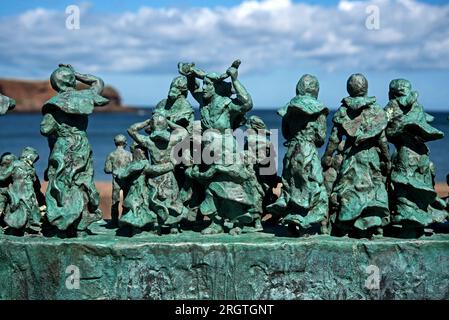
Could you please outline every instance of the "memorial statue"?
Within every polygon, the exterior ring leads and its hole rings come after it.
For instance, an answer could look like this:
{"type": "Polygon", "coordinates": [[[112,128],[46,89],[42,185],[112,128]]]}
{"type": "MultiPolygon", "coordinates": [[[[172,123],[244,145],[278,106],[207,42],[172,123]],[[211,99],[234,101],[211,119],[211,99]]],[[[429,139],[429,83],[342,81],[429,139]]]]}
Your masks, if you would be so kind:
{"type": "MultiPolygon", "coordinates": [[[[187,99],[188,93],[188,83],[187,78],[183,75],[179,75],[172,80],[167,98],[160,101],[156,106],[153,113],[158,113],[164,115],[166,119],[186,129],[189,134],[189,138],[185,140],[181,152],[186,152],[191,154],[193,150],[192,138],[194,122],[194,111],[192,106],[187,99]]],[[[193,194],[192,183],[188,177],[185,174],[186,169],[191,165],[190,161],[179,161],[175,166],[174,174],[178,185],[179,193],[179,200],[188,206],[191,201],[193,194]]]]}
{"type": "MultiPolygon", "coordinates": [[[[132,160],[128,165],[118,169],[116,175],[119,185],[128,185],[129,189],[124,199],[123,210],[121,219],[119,221],[119,227],[129,227],[132,229],[137,229],[145,227],[152,223],[157,225],[157,219],[156,215],[149,212],[149,192],[147,184],[147,177],[142,173],[144,168],[149,164],[149,161],[146,148],[134,141],[131,146],[132,160]],[[133,217],[142,217],[139,224],[132,221],[137,219],[133,217]],[[130,217],[125,217],[129,212],[131,212],[130,217]]],[[[139,232],[137,230],[132,230],[131,234],[139,232]]]]}
{"type": "Polygon", "coordinates": [[[112,174],[113,178],[112,185],[112,193],[111,216],[111,227],[118,227],[119,212],[120,198],[120,191],[123,190],[123,196],[125,199],[129,189],[128,183],[120,184],[117,178],[117,171],[122,168],[126,167],[132,160],[132,154],[125,149],[127,143],[126,138],[123,134],[119,134],[113,139],[117,150],[115,150],[109,154],[105,162],[104,169],[105,174],[112,174]]]}
{"type": "Polygon", "coordinates": [[[317,99],[319,90],[319,82],[315,76],[307,74],[301,77],[296,87],[296,96],[277,112],[282,118],[282,132],[286,142],[287,151],[284,157],[284,163],[282,177],[282,192],[277,201],[268,207],[269,212],[283,216],[282,222],[288,225],[294,233],[302,234],[317,231],[315,227],[319,227],[323,233],[328,233],[327,227],[328,197],[324,183],[323,171],[317,149],[323,145],[326,137],[326,118],[329,112],[327,107],[317,99]]]}
{"type": "MultiPolygon", "coordinates": [[[[3,230],[6,226],[3,219],[5,210],[9,199],[8,196],[8,191],[9,187],[12,182],[11,174],[8,179],[0,180],[0,233],[3,233],[3,230]]],[[[2,155],[0,159],[0,176],[5,172],[11,172],[13,164],[17,159],[15,155],[8,152],[2,155]]]]}
{"type": "Polygon", "coordinates": [[[19,159],[17,161],[13,155],[5,155],[2,159],[2,170],[0,173],[0,183],[2,184],[1,199],[1,209],[4,215],[2,220],[12,234],[20,235],[24,232],[31,233],[39,233],[41,226],[41,214],[45,209],[45,200],[43,195],[40,190],[41,186],[35,171],[34,164],[39,158],[36,150],[30,147],[23,148],[23,150],[19,159]]]}
{"type": "Polygon", "coordinates": [[[164,115],[156,112],[151,119],[132,125],[128,130],[128,134],[140,145],[149,151],[149,160],[143,159],[138,161],[134,161],[119,174],[120,180],[133,175],[138,179],[138,175],[146,177],[129,190],[130,196],[124,201],[129,210],[120,218],[120,224],[125,224],[137,228],[146,228],[151,227],[155,232],[160,233],[162,227],[170,227],[170,233],[176,233],[180,231],[179,224],[187,213],[187,209],[179,198],[179,189],[174,174],[174,169],[177,162],[172,153],[174,147],[184,139],[188,137],[188,130],[166,119],[164,115]],[[135,197],[142,198],[139,202],[145,206],[135,207],[130,201],[135,197]],[[143,135],[138,132],[145,128],[148,135],[143,135]],[[132,194],[138,192],[143,194],[132,194]]]}
{"type": "Polygon", "coordinates": [[[395,146],[396,150],[392,160],[391,181],[393,187],[391,200],[392,214],[392,226],[398,225],[402,228],[396,231],[402,236],[409,237],[418,237],[423,234],[424,228],[435,222],[443,222],[447,215],[445,202],[439,198],[434,188],[435,168],[429,157],[429,150],[425,143],[427,142],[443,138],[444,134],[429,124],[433,121],[433,117],[425,112],[422,106],[418,101],[418,93],[412,90],[411,82],[404,79],[395,79],[390,82],[389,89],[389,101],[385,109],[389,120],[386,132],[388,140],[395,146]]]}
{"type": "Polygon", "coordinates": [[[16,105],[16,101],[13,99],[6,96],[0,94],[0,116],[5,114],[10,110],[14,109],[16,105]]]}
{"type": "Polygon", "coordinates": [[[187,77],[180,75],[172,80],[167,98],[160,101],[155,107],[154,112],[161,114],[165,116],[167,120],[171,121],[176,124],[185,128],[191,133],[194,119],[194,112],[193,108],[187,99],[188,92],[187,81],[187,77]]]}
{"type": "Polygon", "coordinates": [[[345,139],[343,150],[338,152],[342,155],[341,165],[330,196],[332,219],[334,223],[332,233],[338,235],[347,235],[361,237],[383,234],[383,228],[390,222],[388,195],[386,187],[386,179],[390,165],[390,159],[385,130],[388,123],[386,113],[376,102],[376,98],[367,96],[368,88],[368,82],[362,74],[352,74],[347,81],[347,89],[349,96],[343,99],[341,107],[336,111],[333,120],[333,129],[323,158],[324,170],[332,163],[332,157],[337,150],[344,137],[345,139]]]}
{"type": "Polygon", "coordinates": [[[50,81],[53,88],[58,94],[46,102],[42,109],[43,119],[41,123],[41,134],[47,137],[49,141],[50,153],[46,175],[49,182],[46,193],[47,213],[47,218],[50,225],[56,227],[61,236],[75,236],[79,233],[86,234],[90,224],[102,218],[102,214],[99,208],[99,194],[94,184],[94,175],[92,151],[86,132],[88,124],[88,117],[96,107],[107,105],[108,100],[101,96],[104,86],[103,81],[97,77],[77,72],[69,65],[61,65],[51,74],[50,81]],[[76,84],[77,80],[91,87],[83,90],[76,90],[76,84]]]}
{"type": "Polygon", "coordinates": [[[205,192],[205,199],[200,205],[200,210],[201,214],[209,219],[212,223],[201,233],[206,235],[213,234],[222,233],[227,230],[234,235],[249,231],[261,231],[262,227],[261,223],[263,190],[261,185],[258,182],[252,164],[246,160],[243,153],[236,153],[236,142],[233,136],[223,136],[216,131],[207,131],[203,137],[203,142],[205,147],[211,150],[218,150],[223,147],[223,152],[218,159],[209,165],[205,166],[196,165],[187,169],[187,175],[204,186],[205,192]],[[227,162],[226,157],[234,157],[231,161],[227,162]]]}
{"type": "Polygon", "coordinates": [[[246,126],[248,127],[244,150],[246,151],[248,161],[253,164],[253,168],[259,183],[264,193],[262,206],[265,213],[266,211],[266,207],[273,202],[277,199],[272,190],[277,187],[280,182],[280,180],[277,174],[277,156],[275,147],[270,139],[271,133],[264,122],[260,117],[254,115],[249,117],[246,126]]]}
{"type": "Polygon", "coordinates": [[[226,130],[237,128],[245,123],[245,114],[251,110],[253,105],[251,97],[245,88],[238,79],[238,68],[240,64],[240,60],[236,60],[228,70],[224,74],[211,73],[207,73],[197,67],[192,63],[178,63],[179,72],[187,77],[188,83],[188,88],[192,95],[199,104],[200,108],[201,122],[203,130],[210,129],[218,130],[223,133],[226,130]],[[203,79],[203,84],[201,89],[196,79],[203,79]],[[232,82],[223,81],[230,77],[232,82]],[[235,92],[236,98],[231,98],[235,92]]]}
{"type": "Polygon", "coordinates": [[[209,153],[210,159],[204,159],[204,151],[201,165],[196,165],[187,169],[186,175],[199,182],[203,186],[205,194],[205,199],[200,205],[200,213],[211,221],[210,225],[201,232],[205,234],[215,234],[224,232],[226,228],[232,234],[238,234],[252,228],[261,230],[262,199],[263,191],[257,180],[252,164],[247,163],[243,154],[238,151],[237,143],[232,131],[245,123],[245,114],[252,109],[252,98],[238,79],[238,68],[241,62],[237,59],[226,72],[220,75],[216,73],[207,73],[191,64],[178,63],[179,72],[187,77],[189,90],[200,106],[202,134],[202,145],[209,153]],[[201,89],[196,79],[202,79],[203,83],[201,89]],[[223,81],[231,77],[231,82],[223,81]],[[235,92],[236,97],[232,98],[235,92]]]}

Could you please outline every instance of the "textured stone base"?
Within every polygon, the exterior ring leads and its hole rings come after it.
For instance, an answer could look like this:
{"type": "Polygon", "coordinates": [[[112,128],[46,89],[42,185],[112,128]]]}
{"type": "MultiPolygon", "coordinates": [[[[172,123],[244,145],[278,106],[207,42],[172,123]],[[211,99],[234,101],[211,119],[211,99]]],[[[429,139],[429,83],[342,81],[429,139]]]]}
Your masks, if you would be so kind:
{"type": "Polygon", "coordinates": [[[97,227],[93,230],[100,234],[81,239],[65,239],[34,237],[19,237],[0,235],[0,299],[7,299],[449,299],[449,235],[437,235],[417,240],[403,240],[387,238],[370,240],[358,240],[320,236],[301,238],[276,237],[272,234],[248,234],[237,237],[227,235],[203,236],[189,231],[177,236],[169,235],[160,237],[142,233],[132,238],[114,237],[114,231],[97,227]],[[66,283],[71,271],[70,266],[77,266],[80,272],[80,289],[67,289],[66,283]],[[365,288],[367,282],[375,286],[376,280],[370,265],[378,267],[380,272],[380,290],[365,288]]]}

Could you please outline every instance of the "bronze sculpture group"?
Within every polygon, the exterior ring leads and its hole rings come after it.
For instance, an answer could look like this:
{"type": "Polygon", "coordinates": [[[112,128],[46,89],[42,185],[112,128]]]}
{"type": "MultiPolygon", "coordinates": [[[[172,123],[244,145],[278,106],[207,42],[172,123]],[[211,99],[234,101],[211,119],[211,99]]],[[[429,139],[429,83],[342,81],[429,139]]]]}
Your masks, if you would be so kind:
{"type": "MultiPolygon", "coordinates": [[[[282,131],[287,149],[283,162],[282,176],[278,177],[271,164],[277,159],[269,131],[261,118],[247,115],[253,106],[252,98],[238,78],[240,60],[236,60],[223,74],[208,73],[189,63],[178,63],[179,76],[172,80],[167,97],[157,104],[150,119],[131,125],[127,131],[133,141],[128,152],[126,137],[118,134],[114,139],[116,149],[106,158],[104,171],[113,176],[113,186],[110,228],[118,228],[117,232],[131,236],[143,231],[159,234],[175,234],[198,224],[203,235],[263,231],[263,220],[286,226],[296,236],[318,233],[338,236],[367,237],[387,235],[419,238],[433,223],[443,223],[448,215],[445,201],[438,197],[434,188],[435,171],[425,142],[443,138],[443,133],[430,125],[434,118],[424,111],[409,81],[402,79],[392,80],[389,87],[389,101],[385,109],[378,105],[375,97],[368,96],[368,82],[362,74],[352,74],[347,81],[348,96],[343,99],[333,118],[333,126],[323,158],[319,157],[318,148],[325,144],[329,109],[318,99],[319,83],[315,76],[307,74],[301,77],[296,87],[296,94],[278,113],[282,119],[282,131]],[[234,131],[246,125],[247,131],[243,149],[239,144],[234,131]],[[193,107],[187,99],[189,92],[199,105],[200,119],[195,121],[193,107]],[[389,143],[395,146],[395,152],[390,156],[389,143]],[[280,182],[280,193],[273,192],[280,182]],[[120,205],[120,191],[124,202],[120,205]]],[[[40,133],[47,138],[50,150],[45,179],[49,182],[45,195],[40,192],[40,183],[33,166],[38,159],[37,151],[26,147],[18,159],[13,154],[4,153],[0,160],[0,232],[18,235],[39,233],[69,237],[90,233],[89,226],[103,217],[99,207],[99,195],[94,185],[93,156],[86,132],[89,116],[95,108],[107,104],[108,100],[102,97],[103,81],[97,77],[79,73],[69,65],[60,65],[51,75],[50,82],[57,94],[43,105],[40,133]],[[77,80],[89,86],[86,90],[76,90],[77,80]]],[[[2,115],[15,106],[14,100],[0,95],[0,110],[2,115]]]]}

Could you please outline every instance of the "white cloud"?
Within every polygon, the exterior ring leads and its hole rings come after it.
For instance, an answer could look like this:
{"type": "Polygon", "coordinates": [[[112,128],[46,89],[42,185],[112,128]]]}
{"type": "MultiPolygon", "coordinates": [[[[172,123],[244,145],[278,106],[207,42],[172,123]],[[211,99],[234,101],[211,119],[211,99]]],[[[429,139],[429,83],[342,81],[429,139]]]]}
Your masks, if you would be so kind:
{"type": "Polygon", "coordinates": [[[93,13],[87,5],[81,8],[81,30],[67,30],[65,26],[66,12],[38,8],[14,17],[0,18],[0,66],[38,73],[47,74],[60,62],[73,64],[78,68],[93,72],[131,72],[156,73],[175,72],[177,60],[196,61],[199,66],[220,71],[235,58],[242,58],[246,71],[266,68],[267,65],[287,67],[305,59],[316,62],[329,69],[379,70],[390,69],[449,69],[449,5],[430,5],[411,0],[342,1],[336,6],[322,6],[292,2],[288,0],[266,0],[262,1],[247,1],[233,7],[175,9],[143,7],[136,11],[104,15],[93,13]],[[366,7],[374,4],[380,8],[380,30],[369,30],[365,27],[366,7]]]}

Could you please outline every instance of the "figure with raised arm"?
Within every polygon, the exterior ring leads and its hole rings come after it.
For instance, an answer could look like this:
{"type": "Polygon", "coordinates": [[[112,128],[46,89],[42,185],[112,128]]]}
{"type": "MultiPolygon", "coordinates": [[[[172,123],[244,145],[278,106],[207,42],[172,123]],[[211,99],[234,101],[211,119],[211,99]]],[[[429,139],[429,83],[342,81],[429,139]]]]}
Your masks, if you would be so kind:
{"type": "Polygon", "coordinates": [[[41,213],[45,208],[45,199],[40,189],[41,185],[35,171],[34,164],[39,158],[36,150],[30,147],[25,147],[18,160],[13,160],[15,157],[7,156],[2,159],[2,167],[5,169],[0,172],[0,183],[9,182],[6,192],[2,192],[6,199],[2,205],[4,212],[3,222],[8,227],[8,231],[14,234],[22,234],[25,232],[33,234],[40,232],[41,224],[41,213]]]}
{"type": "MultiPolygon", "coordinates": [[[[176,124],[169,120],[162,114],[156,112],[151,119],[134,124],[128,129],[128,133],[134,140],[138,144],[144,147],[149,153],[149,161],[143,160],[134,162],[123,171],[119,176],[124,177],[131,175],[133,173],[145,176],[148,192],[147,194],[148,208],[140,208],[136,211],[128,210],[124,216],[120,219],[120,223],[129,225],[136,228],[152,228],[155,232],[160,233],[162,227],[170,227],[170,233],[177,233],[181,230],[179,225],[181,221],[187,214],[187,210],[179,197],[179,191],[177,182],[174,175],[174,169],[177,162],[176,158],[172,154],[174,147],[184,139],[188,138],[188,131],[181,126],[176,124]],[[139,133],[141,129],[146,129],[146,135],[139,133]]],[[[129,201],[125,201],[125,205],[130,205],[129,201]]]]}
{"type": "Polygon", "coordinates": [[[155,107],[154,112],[164,115],[166,119],[186,129],[191,133],[194,119],[194,110],[187,98],[188,92],[188,85],[187,78],[183,74],[173,79],[170,85],[170,88],[167,97],[159,102],[155,107]]]}
{"type": "Polygon", "coordinates": [[[260,219],[262,212],[262,201],[263,191],[257,180],[253,168],[246,163],[244,154],[239,152],[233,131],[245,123],[245,114],[251,110],[253,105],[251,97],[245,88],[238,79],[238,68],[241,62],[237,59],[224,74],[207,73],[198,68],[192,63],[178,63],[179,72],[187,77],[189,90],[200,106],[203,151],[201,164],[196,165],[188,170],[187,174],[204,186],[205,199],[200,206],[200,211],[203,216],[207,216],[211,222],[209,226],[201,232],[205,234],[214,234],[221,233],[228,229],[231,234],[238,234],[253,227],[257,230],[261,230],[260,219]],[[201,88],[197,79],[203,80],[201,88]],[[230,77],[230,82],[224,81],[230,77]]]}
{"type": "Polygon", "coordinates": [[[49,181],[46,193],[47,215],[48,222],[51,226],[56,228],[56,232],[62,236],[75,236],[79,234],[87,234],[89,225],[103,217],[99,206],[99,194],[94,183],[94,175],[92,149],[87,136],[88,117],[93,111],[95,107],[104,106],[109,100],[101,96],[104,86],[103,81],[98,77],[77,72],[69,65],[60,65],[51,75],[50,80],[52,87],[58,94],[47,101],[42,108],[43,119],[41,123],[41,134],[49,139],[50,152],[46,177],[49,181]],[[76,90],[77,80],[89,86],[89,88],[82,90],[76,90]]]}

